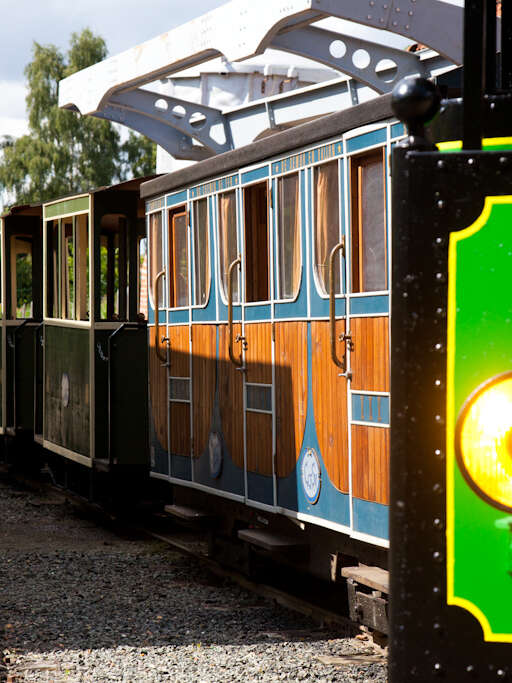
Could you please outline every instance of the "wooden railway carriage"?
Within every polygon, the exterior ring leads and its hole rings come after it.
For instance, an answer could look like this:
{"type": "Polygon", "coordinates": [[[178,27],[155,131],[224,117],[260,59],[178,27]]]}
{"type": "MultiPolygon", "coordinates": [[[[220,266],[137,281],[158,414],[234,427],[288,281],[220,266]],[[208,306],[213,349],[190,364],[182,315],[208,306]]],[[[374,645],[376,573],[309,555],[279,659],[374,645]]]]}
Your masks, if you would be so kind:
{"type": "MultiPolygon", "coordinates": [[[[42,293],[40,285],[42,274],[42,210],[40,204],[13,207],[1,217],[1,252],[2,276],[0,357],[1,363],[0,433],[12,436],[32,438],[34,422],[34,339],[40,327],[42,318],[42,293]]],[[[9,438],[9,447],[15,443],[9,438]]]]}
{"type": "Polygon", "coordinates": [[[138,250],[145,231],[143,206],[139,198],[139,179],[43,204],[44,240],[44,273],[43,286],[44,308],[42,344],[37,368],[39,391],[36,402],[36,439],[56,457],[50,460],[55,469],[67,475],[77,470],[76,482],[92,483],[96,472],[121,471],[143,473],[147,464],[147,403],[145,399],[147,381],[146,327],[140,304],[140,273],[142,261],[138,250]],[[83,466],[89,469],[91,477],[83,478],[83,466]]]}
{"type": "Polygon", "coordinates": [[[223,506],[240,538],[269,549],[278,534],[283,546],[304,547],[303,560],[317,575],[326,576],[332,571],[326,554],[313,552],[315,548],[330,549],[335,561],[339,552],[383,565],[388,542],[389,380],[389,151],[404,128],[390,119],[389,97],[383,98],[261,140],[246,147],[143,184],[149,240],[149,296],[151,467],[153,477],[175,483],[175,502],[217,512],[223,506]]]}

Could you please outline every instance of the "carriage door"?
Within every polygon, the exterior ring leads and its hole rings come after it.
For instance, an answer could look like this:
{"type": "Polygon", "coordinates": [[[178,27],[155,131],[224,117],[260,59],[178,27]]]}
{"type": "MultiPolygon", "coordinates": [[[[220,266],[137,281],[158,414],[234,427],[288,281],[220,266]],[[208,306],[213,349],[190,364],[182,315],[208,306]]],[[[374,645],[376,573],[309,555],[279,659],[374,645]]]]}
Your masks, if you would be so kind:
{"type": "Polygon", "coordinates": [[[348,322],[350,338],[351,404],[351,451],[353,507],[354,530],[376,536],[387,536],[387,528],[372,527],[370,511],[376,508],[374,504],[388,504],[389,426],[389,306],[386,222],[386,169],[385,148],[380,148],[350,157],[351,215],[350,268],[351,289],[348,322]]]}
{"type": "Polygon", "coordinates": [[[249,500],[274,506],[274,478],[273,389],[271,300],[271,247],[269,235],[270,214],[268,181],[264,181],[243,188],[244,248],[243,254],[244,312],[243,332],[245,352],[244,436],[245,446],[246,494],[249,500]]]}

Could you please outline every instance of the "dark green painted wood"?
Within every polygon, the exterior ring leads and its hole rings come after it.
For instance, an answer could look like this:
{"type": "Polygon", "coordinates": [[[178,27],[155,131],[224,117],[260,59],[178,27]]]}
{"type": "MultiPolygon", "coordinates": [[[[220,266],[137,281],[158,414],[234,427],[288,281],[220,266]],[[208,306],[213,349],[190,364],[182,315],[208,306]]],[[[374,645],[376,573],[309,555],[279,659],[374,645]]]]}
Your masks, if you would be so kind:
{"type": "Polygon", "coordinates": [[[90,456],[90,411],[89,356],[89,330],[45,325],[45,394],[44,439],[81,455],[90,456]],[[65,372],[69,379],[69,402],[66,408],[63,399],[62,383],[65,372]]]}
{"type": "Polygon", "coordinates": [[[50,205],[44,205],[44,215],[45,219],[54,218],[80,212],[86,212],[89,210],[90,200],[90,196],[67,199],[50,205]]]}

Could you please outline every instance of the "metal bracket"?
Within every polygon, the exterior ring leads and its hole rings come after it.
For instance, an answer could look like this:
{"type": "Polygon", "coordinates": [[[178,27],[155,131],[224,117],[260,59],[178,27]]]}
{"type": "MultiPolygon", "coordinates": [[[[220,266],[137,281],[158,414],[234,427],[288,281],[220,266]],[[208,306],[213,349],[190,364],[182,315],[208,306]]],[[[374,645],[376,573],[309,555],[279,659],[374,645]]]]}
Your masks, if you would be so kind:
{"type": "Polygon", "coordinates": [[[219,154],[233,149],[233,143],[230,126],[225,116],[217,109],[146,90],[136,89],[118,93],[110,97],[108,104],[121,109],[146,116],[168,127],[172,127],[187,137],[196,139],[212,154],[219,154]],[[223,141],[215,140],[211,133],[214,127],[219,128],[219,137],[224,139],[223,141]]]}
{"type": "Polygon", "coordinates": [[[427,75],[426,70],[417,55],[384,45],[352,37],[347,35],[313,27],[305,27],[274,36],[269,47],[304,56],[340,71],[365,84],[380,93],[390,92],[395,82],[405,76],[414,74],[427,75]]]}

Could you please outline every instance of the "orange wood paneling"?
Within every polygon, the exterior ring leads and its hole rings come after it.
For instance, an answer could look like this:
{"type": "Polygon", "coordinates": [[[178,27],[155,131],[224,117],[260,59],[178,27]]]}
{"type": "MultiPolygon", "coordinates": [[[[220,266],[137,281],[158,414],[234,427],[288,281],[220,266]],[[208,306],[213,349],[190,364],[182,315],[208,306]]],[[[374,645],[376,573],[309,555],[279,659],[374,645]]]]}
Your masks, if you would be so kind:
{"type": "Polygon", "coordinates": [[[189,334],[189,325],[169,327],[169,331],[168,335],[170,340],[170,375],[174,377],[190,377],[190,357],[189,334]]]}
{"type": "MultiPolygon", "coordinates": [[[[347,409],[347,379],[338,375],[342,370],[331,361],[330,350],[330,330],[328,321],[313,321],[311,325],[312,341],[312,380],[315,424],[323,461],[327,470],[332,483],[342,492],[348,492],[349,488],[348,465],[348,432],[347,409]]],[[[345,329],[345,321],[340,319],[337,323],[337,336],[343,333],[345,329]]],[[[343,344],[338,343],[338,354],[340,358],[343,353],[343,344]]]]}
{"type": "Polygon", "coordinates": [[[249,471],[272,477],[272,415],[260,413],[256,413],[248,411],[246,414],[247,460],[247,467],[249,471]]]}
{"type": "Polygon", "coordinates": [[[252,383],[272,384],[272,374],[271,323],[252,323],[245,326],[245,334],[247,345],[245,358],[247,370],[246,375],[246,381],[252,383]]]}
{"type": "MultiPolygon", "coordinates": [[[[157,437],[163,450],[168,450],[167,403],[168,396],[167,389],[167,368],[162,365],[162,361],[156,356],[155,347],[155,327],[149,327],[149,374],[150,392],[151,410],[157,437]]],[[[164,328],[160,327],[161,333],[164,328]]]]}
{"type": "MultiPolygon", "coordinates": [[[[243,373],[229,360],[228,345],[229,338],[227,325],[222,323],[219,327],[219,357],[218,382],[220,411],[223,435],[233,461],[238,466],[243,468],[244,464],[243,433],[243,422],[244,418],[243,403],[243,373]]],[[[234,337],[241,332],[241,324],[234,324],[234,337]]],[[[235,344],[234,354],[238,356],[240,344],[235,344]]]]}
{"type": "Polygon", "coordinates": [[[352,461],[353,495],[358,498],[384,504],[389,504],[389,438],[390,430],[385,428],[352,425],[352,461]]]}
{"type": "Polygon", "coordinates": [[[277,472],[279,477],[286,477],[294,470],[302,445],[306,418],[307,400],[307,322],[284,322],[275,324],[275,389],[277,418],[276,423],[276,444],[277,472]]]}
{"type": "Polygon", "coordinates": [[[192,330],[192,342],[193,356],[192,360],[193,414],[194,456],[199,457],[203,452],[208,444],[208,440],[214,406],[216,371],[216,325],[193,325],[192,330]]]}
{"type": "Polygon", "coordinates": [[[178,455],[189,456],[191,451],[190,418],[190,404],[186,403],[182,403],[170,402],[170,442],[171,454],[178,455]]]}
{"type": "Polygon", "coordinates": [[[352,383],[352,390],[381,391],[389,391],[390,382],[389,375],[389,334],[388,317],[371,317],[369,318],[351,318],[351,334],[354,347],[351,355],[352,383]]]}

